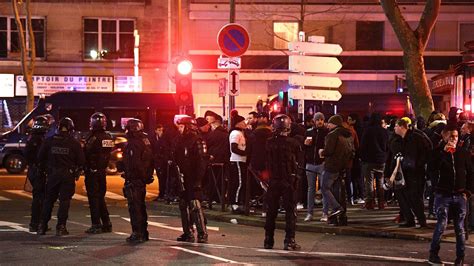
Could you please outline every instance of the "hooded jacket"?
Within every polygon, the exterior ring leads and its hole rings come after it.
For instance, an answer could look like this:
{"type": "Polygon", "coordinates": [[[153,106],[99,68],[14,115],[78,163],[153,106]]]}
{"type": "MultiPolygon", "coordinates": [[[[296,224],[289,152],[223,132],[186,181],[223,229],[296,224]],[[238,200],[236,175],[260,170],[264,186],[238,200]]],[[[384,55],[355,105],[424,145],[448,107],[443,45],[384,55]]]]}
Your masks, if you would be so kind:
{"type": "Polygon", "coordinates": [[[347,168],[347,163],[342,159],[350,152],[354,153],[354,141],[351,132],[347,129],[341,126],[338,126],[329,132],[325,139],[325,145],[322,154],[324,157],[324,169],[329,172],[336,173],[342,170],[347,168]]]}

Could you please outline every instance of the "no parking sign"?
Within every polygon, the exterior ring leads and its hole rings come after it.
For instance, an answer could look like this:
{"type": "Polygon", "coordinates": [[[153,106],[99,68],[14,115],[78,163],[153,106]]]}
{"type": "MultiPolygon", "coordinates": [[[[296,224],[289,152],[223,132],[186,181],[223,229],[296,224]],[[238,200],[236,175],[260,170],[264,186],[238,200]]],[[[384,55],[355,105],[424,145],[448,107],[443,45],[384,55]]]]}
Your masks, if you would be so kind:
{"type": "Polygon", "coordinates": [[[230,23],[221,28],[218,34],[218,38],[217,39],[220,50],[226,55],[230,57],[237,57],[243,55],[247,50],[249,46],[250,42],[249,35],[247,31],[242,25],[234,23],[230,23]]]}

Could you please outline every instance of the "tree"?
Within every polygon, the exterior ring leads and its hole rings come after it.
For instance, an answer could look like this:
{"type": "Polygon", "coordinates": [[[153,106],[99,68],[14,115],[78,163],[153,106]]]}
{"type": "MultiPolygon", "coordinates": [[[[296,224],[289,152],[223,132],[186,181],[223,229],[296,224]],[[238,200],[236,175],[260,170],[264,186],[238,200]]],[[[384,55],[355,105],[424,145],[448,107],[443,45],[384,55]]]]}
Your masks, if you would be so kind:
{"type": "Polygon", "coordinates": [[[402,14],[396,0],[380,0],[381,5],[388,19],[391,24],[403,50],[403,58],[407,84],[410,96],[416,114],[427,118],[434,109],[432,97],[427,81],[423,57],[426,46],[437,19],[440,10],[441,0],[427,0],[422,16],[416,29],[412,30],[402,14]]]}
{"type": "Polygon", "coordinates": [[[34,105],[34,99],[33,76],[35,65],[36,54],[35,39],[31,19],[30,0],[12,0],[12,5],[16,23],[19,35],[19,40],[21,51],[21,59],[23,79],[26,82],[27,90],[26,113],[28,113],[33,109],[34,105]],[[27,44],[27,40],[25,30],[21,22],[20,13],[20,8],[23,8],[26,15],[26,27],[28,31],[28,47],[27,44]]]}

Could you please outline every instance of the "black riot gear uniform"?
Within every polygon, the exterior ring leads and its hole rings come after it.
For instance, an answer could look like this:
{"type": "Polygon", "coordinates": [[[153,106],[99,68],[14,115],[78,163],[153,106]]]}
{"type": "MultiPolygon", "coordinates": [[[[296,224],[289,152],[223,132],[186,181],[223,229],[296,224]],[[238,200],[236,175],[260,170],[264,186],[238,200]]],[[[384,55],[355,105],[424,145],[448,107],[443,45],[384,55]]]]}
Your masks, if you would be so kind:
{"type": "Polygon", "coordinates": [[[123,166],[119,165],[119,168],[123,168],[124,172],[125,183],[123,189],[125,198],[127,198],[131,224],[132,228],[132,232],[131,236],[127,238],[127,242],[134,243],[140,243],[148,240],[147,221],[147,215],[145,202],[146,190],[146,184],[153,183],[153,157],[151,144],[146,133],[143,132],[143,123],[138,119],[130,119],[127,123],[127,144],[125,148],[123,160],[123,166]]]}
{"type": "Polygon", "coordinates": [[[39,150],[38,158],[41,168],[46,170],[47,174],[46,193],[41,220],[40,228],[38,231],[39,234],[45,234],[47,228],[47,224],[50,219],[54,203],[59,197],[59,207],[57,215],[58,220],[56,228],[56,235],[67,235],[66,224],[71,199],[75,192],[75,182],[79,177],[81,169],[84,165],[85,159],[80,143],[71,136],[74,130],[72,119],[67,118],[63,118],[58,127],[57,133],[53,136],[46,139],[39,150]]]}
{"type": "Polygon", "coordinates": [[[266,144],[267,158],[267,166],[270,171],[270,177],[269,186],[266,199],[268,206],[265,227],[265,237],[264,246],[267,250],[273,248],[274,240],[275,220],[277,216],[280,203],[280,197],[283,197],[283,206],[285,210],[286,221],[284,247],[285,250],[291,249],[295,250],[301,247],[295,242],[296,210],[297,177],[298,167],[298,158],[302,150],[299,142],[295,139],[288,136],[289,132],[288,123],[289,118],[285,115],[277,115],[273,121],[274,133],[272,138],[268,139],[266,144]]]}
{"type": "Polygon", "coordinates": [[[90,130],[85,139],[84,151],[86,160],[85,169],[85,182],[91,215],[92,226],[86,230],[86,233],[92,233],[111,232],[112,228],[105,200],[106,186],[106,169],[110,156],[111,151],[114,146],[114,142],[112,137],[109,133],[105,131],[107,120],[105,115],[101,113],[94,113],[90,119],[90,130]]]}
{"type": "Polygon", "coordinates": [[[197,130],[195,120],[189,117],[184,117],[177,121],[177,125],[186,125],[178,139],[175,148],[175,161],[179,167],[181,185],[179,208],[180,206],[183,234],[176,239],[179,241],[194,242],[194,238],[192,226],[195,223],[198,234],[198,243],[207,243],[208,239],[208,235],[203,211],[201,207],[202,194],[202,182],[205,174],[208,161],[207,146],[205,142],[197,130]]]}
{"type": "Polygon", "coordinates": [[[45,135],[49,128],[49,124],[47,118],[43,116],[39,116],[35,118],[33,126],[25,148],[25,155],[28,165],[28,171],[27,176],[33,188],[32,192],[33,196],[31,208],[31,220],[29,226],[29,232],[37,232],[39,225],[40,217],[45,195],[46,177],[46,173],[40,169],[39,165],[38,156],[37,156],[40,148],[45,139],[45,135]]]}

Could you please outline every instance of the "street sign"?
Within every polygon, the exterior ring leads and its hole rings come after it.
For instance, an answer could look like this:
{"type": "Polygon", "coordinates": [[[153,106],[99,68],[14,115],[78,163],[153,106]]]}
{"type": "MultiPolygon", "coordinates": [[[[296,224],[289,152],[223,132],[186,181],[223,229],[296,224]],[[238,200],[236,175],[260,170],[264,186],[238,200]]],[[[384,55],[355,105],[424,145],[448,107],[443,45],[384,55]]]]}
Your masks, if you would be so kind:
{"type": "Polygon", "coordinates": [[[318,55],[340,55],[343,51],[342,47],[338,44],[319,43],[305,42],[289,42],[288,47],[291,52],[301,52],[306,54],[307,55],[311,54],[318,55]]]}
{"type": "Polygon", "coordinates": [[[337,77],[324,77],[320,76],[304,75],[306,76],[295,74],[290,74],[289,77],[289,85],[292,86],[300,86],[321,87],[334,88],[338,88],[342,85],[342,81],[337,77]]]}
{"type": "Polygon", "coordinates": [[[219,58],[218,59],[218,69],[240,69],[241,67],[241,58],[239,57],[221,57],[219,58]]]}
{"type": "Polygon", "coordinates": [[[240,93],[240,83],[239,70],[229,70],[228,73],[228,83],[227,81],[228,87],[228,91],[230,96],[238,96],[240,93]]]}
{"type": "Polygon", "coordinates": [[[218,95],[219,93],[219,97],[224,97],[226,96],[227,86],[227,80],[224,78],[220,79],[219,80],[219,85],[218,89],[219,89],[218,95]]]}
{"type": "Polygon", "coordinates": [[[322,73],[327,73],[334,74],[338,72],[342,67],[342,65],[337,58],[333,57],[304,56],[302,55],[289,55],[289,70],[292,72],[299,72],[322,73]]]}
{"type": "Polygon", "coordinates": [[[234,23],[230,23],[222,27],[217,36],[218,45],[221,51],[226,55],[230,57],[237,57],[243,55],[247,50],[249,46],[250,42],[249,34],[245,28],[239,24],[234,23]]]}
{"type": "Polygon", "coordinates": [[[288,98],[298,100],[308,100],[329,101],[336,101],[340,100],[342,96],[340,92],[336,90],[318,90],[298,89],[289,89],[288,92],[288,98]]]}

